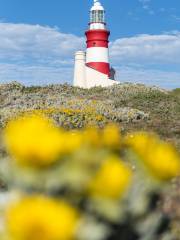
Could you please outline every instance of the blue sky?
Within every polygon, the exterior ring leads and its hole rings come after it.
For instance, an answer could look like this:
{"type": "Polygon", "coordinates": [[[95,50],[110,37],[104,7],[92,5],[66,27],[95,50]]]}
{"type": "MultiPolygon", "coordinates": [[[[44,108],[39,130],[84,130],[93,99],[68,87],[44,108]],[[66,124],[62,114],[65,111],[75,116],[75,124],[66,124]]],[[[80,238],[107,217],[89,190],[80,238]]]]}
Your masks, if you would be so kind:
{"type": "MultiPolygon", "coordinates": [[[[88,12],[92,4],[92,0],[71,0],[67,1],[57,0],[33,0],[29,1],[19,0],[0,0],[0,83],[15,80],[20,81],[26,85],[71,82],[73,77],[73,63],[74,51],[85,48],[84,39],[84,33],[89,19],[88,12]]],[[[149,85],[158,85],[165,88],[171,88],[180,87],[180,0],[100,0],[107,12],[106,17],[111,33],[110,53],[112,65],[117,68],[117,76],[120,81],[128,81],[145,83],[149,85]]]]}

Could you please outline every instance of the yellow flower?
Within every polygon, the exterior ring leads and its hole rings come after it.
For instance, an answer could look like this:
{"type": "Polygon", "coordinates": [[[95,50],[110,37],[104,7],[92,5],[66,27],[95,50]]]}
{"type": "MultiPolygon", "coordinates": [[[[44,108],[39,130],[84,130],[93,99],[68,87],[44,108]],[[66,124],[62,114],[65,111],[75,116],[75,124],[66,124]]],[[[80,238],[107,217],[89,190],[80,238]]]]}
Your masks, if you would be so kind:
{"type": "Polygon", "coordinates": [[[127,142],[130,147],[137,153],[144,164],[152,175],[157,178],[161,180],[168,180],[177,176],[180,175],[180,159],[178,154],[174,148],[169,144],[162,141],[155,135],[146,133],[136,133],[133,135],[128,137],[127,142]]]}
{"type": "Polygon", "coordinates": [[[76,151],[76,150],[80,149],[80,148],[83,143],[83,134],[79,131],[71,131],[64,133],[64,139],[65,139],[63,147],[65,152],[70,154],[76,151]]]}
{"type": "Polygon", "coordinates": [[[125,141],[128,146],[129,146],[134,150],[135,150],[138,155],[142,157],[142,158],[147,157],[149,150],[150,148],[150,150],[156,146],[159,139],[155,134],[143,132],[137,132],[133,134],[131,134],[127,136],[125,141]]]}
{"type": "Polygon", "coordinates": [[[95,117],[96,121],[103,121],[104,119],[105,118],[101,115],[98,115],[95,117]]]}
{"type": "Polygon", "coordinates": [[[149,167],[153,175],[157,177],[162,180],[167,180],[178,176],[179,174],[180,176],[180,159],[177,153],[174,148],[170,145],[166,143],[159,143],[153,150],[152,148],[152,153],[147,156],[146,161],[147,166],[149,167]]]}
{"type": "Polygon", "coordinates": [[[86,143],[94,147],[99,147],[101,144],[101,140],[100,131],[95,127],[88,127],[84,130],[83,134],[84,138],[84,143],[86,143]]]}
{"type": "Polygon", "coordinates": [[[106,126],[103,131],[102,136],[102,141],[104,146],[112,148],[119,148],[121,143],[121,137],[120,132],[118,126],[113,124],[110,124],[106,126]]]}
{"type": "Polygon", "coordinates": [[[34,196],[25,198],[9,207],[7,211],[6,218],[7,229],[9,234],[12,239],[17,240],[73,240],[78,222],[78,215],[77,211],[66,203],[62,201],[58,202],[54,200],[40,196],[34,196]]]}
{"type": "Polygon", "coordinates": [[[94,197],[101,197],[105,198],[116,199],[122,196],[123,194],[127,189],[130,184],[132,176],[132,172],[129,167],[127,167],[125,163],[115,156],[112,156],[106,160],[97,173],[95,177],[90,184],[90,194],[94,197]]]}
{"type": "Polygon", "coordinates": [[[59,129],[54,126],[48,119],[41,117],[37,115],[29,116],[27,115],[9,123],[5,131],[5,140],[7,147],[9,151],[15,158],[17,163],[28,166],[45,167],[50,165],[57,161],[59,154],[63,151],[64,145],[63,147],[64,137],[63,132],[59,131],[59,129]]]}

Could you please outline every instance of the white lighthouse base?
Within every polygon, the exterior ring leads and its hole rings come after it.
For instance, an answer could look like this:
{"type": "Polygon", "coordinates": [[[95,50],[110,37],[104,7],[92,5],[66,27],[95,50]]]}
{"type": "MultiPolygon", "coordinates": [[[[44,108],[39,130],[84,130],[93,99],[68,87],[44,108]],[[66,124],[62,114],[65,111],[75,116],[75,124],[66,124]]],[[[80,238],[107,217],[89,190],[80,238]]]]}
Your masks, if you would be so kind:
{"type": "Polygon", "coordinates": [[[85,61],[86,57],[85,56],[85,52],[79,51],[75,53],[75,63],[74,76],[74,80],[73,85],[77,87],[86,88],[88,89],[94,87],[98,86],[105,87],[111,86],[115,84],[117,84],[120,82],[113,80],[109,79],[109,78],[107,75],[97,71],[94,69],[87,66],[86,67],[85,61]]]}
{"type": "Polygon", "coordinates": [[[89,67],[85,66],[86,80],[85,88],[90,88],[98,86],[105,87],[111,86],[118,83],[117,81],[109,79],[108,76],[93,69],[89,67]]]}

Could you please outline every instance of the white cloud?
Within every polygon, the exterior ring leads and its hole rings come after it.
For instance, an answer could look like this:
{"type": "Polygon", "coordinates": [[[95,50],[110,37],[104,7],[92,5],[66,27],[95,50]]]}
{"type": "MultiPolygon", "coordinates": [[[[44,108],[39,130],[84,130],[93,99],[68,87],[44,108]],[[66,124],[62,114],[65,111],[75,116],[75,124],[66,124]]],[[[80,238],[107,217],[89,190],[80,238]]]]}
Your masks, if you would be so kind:
{"type": "Polygon", "coordinates": [[[153,86],[153,85],[161,87],[167,89],[172,89],[180,87],[180,72],[176,72],[172,71],[171,72],[158,70],[148,69],[146,69],[142,67],[130,67],[124,66],[118,67],[118,65],[116,69],[117,71],[117,78],[122,82],[129,82],[147,84],[145,85],[153,86]]]}
{"type": "Polygon", "coordinates": [[[5,83],[13,81],[17,81],[25,85],[46,85],[54,83],[71,83],[73,75],[73,70],[71,66],[66,67],[60,66],[62,67],[52,66],[48,66],[28,65],[14,64],[10,64],[0,63],[0,83],[5,83]]]}
{"type": "Polygon", "coordinates": [[[5,60],[10,58],[13,60],[24,61],[28,59],[36,60],[39,62],[46,60],[48,63],[57,58],[60,60],[64,61],[64,58],[67,59],[72,55],[76,49],[83,48],[84,44],[83,38],[78,37],[72,34],[66,34],[62,33],[56,28],[51,28],[47,26],[20,24],[4,23],[0,23],[0,60],[5,60]]]}
{"type": "MultiPolygon", "coordinates": [[[[85,45],[84,37],[79,37],[72,34],[61,33],[59,29],[46,26],[24,24],[0,23],[0,82],[7,82],[13,80],[19,81],[27,85],[69,82],[72,82],[73,74],[74,51],[84,49],[85,45]]],[[[168,72],[162,69],[158,70],[151,65],[160,65],[167,66],[180,64],[180,32],[174,31],[167,33],[163,33],[159,35],[140,35],[132,37],[119,39],[111,42],[110,49],[111,62],[117,67],[118,72],[118,76],[121,81],[132,81],[143,82],[151,85],[154,84],[169,88],[178,87],[180,82],[180,71],[175,72],[171,68],[168,72]]]]}
{"type": "Polygon", "coordinates": [[[36,84],[45,84],[55,82],[69,82],[72,80],[73,72],[72,66],[74,61],[74,52],[78,49],[83,49],[85,44],[84,38],[76,36],[72,34],[66,34],[59,31],[59,29],[46,26],[23,24],[4,23],[0,23],[0,82],[7,82],[13,80],[19,81],[27,85],[36,84]]]}
{"type": "Polygon", "coordinates": [[[115,62],[140,63],[146,63],[152,64],[156,63],[174,64],[180,64],[180,32],[176,32],[172,33],[166,33],[159,35],[140,35],[132,37],[126,38],[118,39],[111,43],[111,55],[115,62]]]}

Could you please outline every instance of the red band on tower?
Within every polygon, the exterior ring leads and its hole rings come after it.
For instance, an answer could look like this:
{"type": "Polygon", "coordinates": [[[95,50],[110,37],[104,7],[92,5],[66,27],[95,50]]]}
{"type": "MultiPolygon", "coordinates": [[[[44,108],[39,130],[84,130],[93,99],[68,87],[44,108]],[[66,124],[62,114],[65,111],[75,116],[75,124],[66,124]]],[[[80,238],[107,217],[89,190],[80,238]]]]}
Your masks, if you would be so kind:
{"type": "Polygon", "coordinates": [[[104,47],[108,48],[109,38],[110,32],[106,30],[89,30],[85,32],[87,39],[86,44],[87,42],[87,48],[94,47],[104,47]]]}
{"type": "Polygon", "coordinates": [[[108,30],[104,29],[92,29],[94,30],[89,30],[85,32],[87,40],[86,42],[87,44],[87,60],[86,65],[100,72],[109,76],[110,72],[110,66],[108,58],[108,49],[109,37],[110,33],[108,30]]]}
{"type": "Polygon", "coordinates": [[[110,70],[110,65],[109,63],[99,62],[89,62],[91,63],[86,63],[86,67],[87,66],[96,70],[100,72],[109,76],[110,70]]]}

